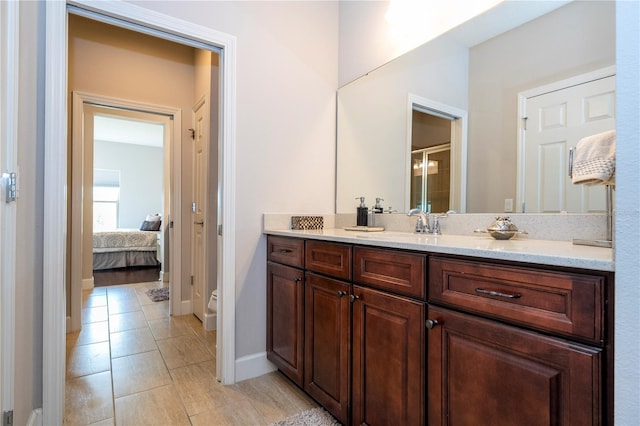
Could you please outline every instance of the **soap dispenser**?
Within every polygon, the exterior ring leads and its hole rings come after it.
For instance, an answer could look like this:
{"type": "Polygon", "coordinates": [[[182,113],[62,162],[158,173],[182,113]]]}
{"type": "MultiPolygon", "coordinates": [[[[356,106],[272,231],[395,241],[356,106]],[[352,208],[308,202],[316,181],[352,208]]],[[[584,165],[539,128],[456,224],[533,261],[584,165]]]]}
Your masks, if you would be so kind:
{"type": "Polygon", "coordinates": [[[384,213],[384,209],[379,202],[384,201],[384,199],[377,197],[376,200],[376,202],[373,208],[373,210],[375,214],[380,214],[384,213]]]}
{"type": "Polygon", "coordinates": [[[360,205],[357,209],[357,226],[367,226],[368,216],[368,210],[365,204],[365,197],[361,196],[362,197],[357,197],[354,199],[359,200],[360,200],[360,205]]]}

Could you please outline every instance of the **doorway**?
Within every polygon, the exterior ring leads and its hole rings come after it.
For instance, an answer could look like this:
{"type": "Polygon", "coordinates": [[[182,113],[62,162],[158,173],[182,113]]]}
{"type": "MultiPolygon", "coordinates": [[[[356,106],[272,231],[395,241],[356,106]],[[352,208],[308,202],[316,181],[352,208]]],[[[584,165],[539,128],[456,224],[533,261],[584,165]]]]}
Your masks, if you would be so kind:
{"type": "Polygon", "coordinates": [[[417,207],[426,212],[441,213],[453,211],[463,214],[466,210],[466,174],[467,130],[467,112],[458,108],[436,102],[413,94],[409,94],[407,112],[407,177],[406,211],[417,207]]]}
{"type": "Polygon", "coordinates": [[[411,145],[412,171],[411,188],[411,209],[419,208],[423,211],[431,213],[442,213],[450,210],[450,200],[451,187],[450,182],[451,120],[413,109],[411,145]]]}
{"type": "MultiPolygon", "coordinates": [[[[62,421],[64,405],[64,337],[65,305],[64,296],[65,254],[64,245],[67,213],[65,208],[67,147],[66,88],[67,74],[66,51],[66,35],[68,6],[62,2],[47,2],[45,6],[47,47],[45,84],[47,88],[45,103],[45,203],[49,209],[44,221],[44,264],[43,297],[49,301],[43,308],[43,423],[57,424],[62,421]]],[[[172,38],[179,37],[189,43],[218,49],[222,52],[220,84],[220,108],[221,122],[219,135],[221,156],[219,162],[222,178],[219,183],[218,192],[221,200],[219,225],[224,224],[224,235],[219,236],[221,248],[218,259],[221,282],[219,297],[221,301],[218,317],[219,326],[218,339],[225,342],[224,348],[217,358],[221,365],[219,378],[223,384],[235,383],[235,293],[234,288],[235,266],[235,248],[233,238],[225,238],[225,234],[233,237],[235,230],[234,206],[235,170],[235,93],[236,41],[235,37],[158,13],[150,13],[147,9],[128,3],[106,1],[91,6],[91,10],[73,8],[73,13],[89,15],[94,19],[116,22],[125,27],[137,27],[139,31],[159,37],[172,38]]]]}

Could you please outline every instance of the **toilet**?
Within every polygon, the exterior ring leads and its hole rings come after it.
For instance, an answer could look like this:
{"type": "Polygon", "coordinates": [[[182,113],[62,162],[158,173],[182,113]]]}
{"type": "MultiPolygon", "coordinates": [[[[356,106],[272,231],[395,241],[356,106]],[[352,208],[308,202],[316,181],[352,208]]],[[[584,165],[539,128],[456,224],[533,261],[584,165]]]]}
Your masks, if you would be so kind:
{"type": "Polygon", "coordinates": [[[217,312],[217,307],[218,291],[216,288],[212,293],[210,297],[210,299],[208,303],[208,309],[212,312],[217,312]]]}

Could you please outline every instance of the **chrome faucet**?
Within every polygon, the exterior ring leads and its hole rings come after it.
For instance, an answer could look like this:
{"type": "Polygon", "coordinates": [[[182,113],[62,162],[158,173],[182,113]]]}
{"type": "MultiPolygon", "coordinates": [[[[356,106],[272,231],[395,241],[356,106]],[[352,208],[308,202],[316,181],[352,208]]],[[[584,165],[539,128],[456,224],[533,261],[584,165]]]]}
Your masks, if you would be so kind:
{"type": "Polygon", "coordinates": [[[427,213],[418,208],[414,208],[408,212],[408,216],[419,215],[416,223],[415,232],[418,233],[431,233],[431,229],[429,219],[429,213],[427,213]]]}

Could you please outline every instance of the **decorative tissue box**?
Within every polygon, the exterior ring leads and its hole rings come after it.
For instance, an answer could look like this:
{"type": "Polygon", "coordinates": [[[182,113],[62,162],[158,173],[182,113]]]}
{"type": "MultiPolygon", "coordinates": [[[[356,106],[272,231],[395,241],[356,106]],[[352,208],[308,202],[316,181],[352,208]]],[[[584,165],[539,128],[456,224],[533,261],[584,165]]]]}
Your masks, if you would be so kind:
{"type": "Polygon", "coordinates": [[[312,230],[323,229],[323,216],[291,216],[291,228],[294,230],[312,230]]]}

